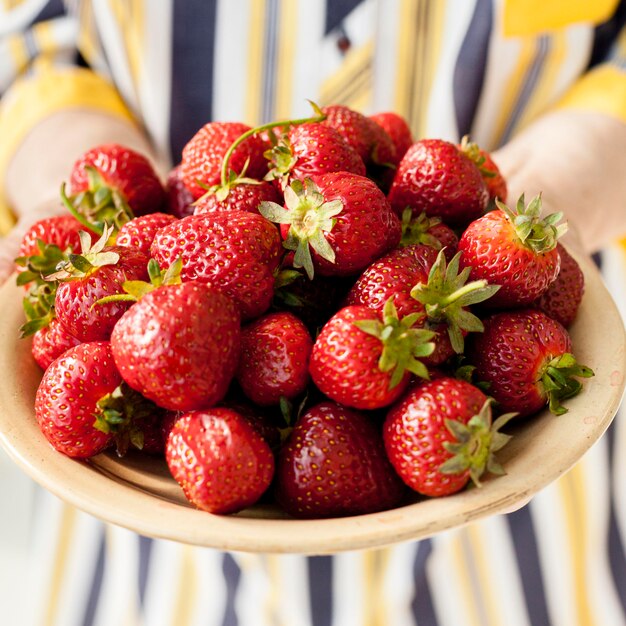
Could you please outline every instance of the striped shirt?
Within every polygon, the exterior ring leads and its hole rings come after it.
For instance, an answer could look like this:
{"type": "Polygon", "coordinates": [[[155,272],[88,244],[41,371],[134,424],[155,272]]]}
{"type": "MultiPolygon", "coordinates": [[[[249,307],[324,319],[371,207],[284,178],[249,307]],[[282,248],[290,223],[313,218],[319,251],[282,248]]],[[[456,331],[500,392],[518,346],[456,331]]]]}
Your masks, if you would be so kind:
{"type": "MultiPolygon", "coordinates": [[[[366,113],[393,110],[407,117],[416,137],[434,136],[455,140],[467,133],[486,149],[497,148],[547,110],[558,106],[600,111],[626,120],[626,3],[609,0],[181,0],[0,0],[0,179],[18,145],[38,121],[64,108],[84,107],[131,119],[145,129],[160,157],[174,166],[186,141],[208,120],[237,120],[252,124],[309,113],[307,98],[321,104],[342,103],[366,113]]],[[[40,490],[0,455],[0,492],[12,508],[0,521],[0,623],[21,626],[127,625],[132,626],[191,625],[382,626],[626,626],[626,411],[620,411],[608,432],[573,469],[514,514],[495,516],[426,540],[375,550],[316,557],[229,553],[147,538],[94,519],[40,490]]],[[[604,276],[619,305],[626,307],[623,248],[615,245],[602,252],[604,276]]],[[[0,228],[10,228],[10,210],[0,202],[0,228]]]]}

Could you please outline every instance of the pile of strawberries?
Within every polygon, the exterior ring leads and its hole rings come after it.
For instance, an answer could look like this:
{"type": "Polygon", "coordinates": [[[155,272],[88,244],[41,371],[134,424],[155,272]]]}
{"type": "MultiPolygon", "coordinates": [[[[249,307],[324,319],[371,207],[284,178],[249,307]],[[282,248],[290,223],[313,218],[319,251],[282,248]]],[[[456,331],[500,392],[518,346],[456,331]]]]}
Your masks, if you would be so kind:
{"type": "Polygon", "coordinates": [[[16,281],[25,288],[23,336],[32,336],[32,354],[44,371],[36,396],[35,414],[43,434],[59,452],[83,460],[114,446],[121,457],[131,448],[163,457],[191,503],[211,513],[234,513],[261,500],[274,501],[295,517],[325,517],[361,514],[395,507],[418,495],[437,496],[455,493],[487,472],[503,473],[495,454],[511,437],[500,430],[511,420],[528,419],[548,405],[555,415],[566,411],[562,401],[575,395],[592,371],[575,361],[568,331],[584,293],[583,273],[558,240],[565,228],[559,214],[541,216],[541,197],[506,206],[507,184],[488,154],[466,139],[459,145],[439,139],[414,140],[404,119],[391,112],[368,117],[344,106],[313,107],[313,117],[251,128],[241,123],[211,122],[196,132],[164,186],[145,157],[117,144],[94,147],[77,161],[61,194],[67,213],[37,222],[23,238],[16,281]]]}

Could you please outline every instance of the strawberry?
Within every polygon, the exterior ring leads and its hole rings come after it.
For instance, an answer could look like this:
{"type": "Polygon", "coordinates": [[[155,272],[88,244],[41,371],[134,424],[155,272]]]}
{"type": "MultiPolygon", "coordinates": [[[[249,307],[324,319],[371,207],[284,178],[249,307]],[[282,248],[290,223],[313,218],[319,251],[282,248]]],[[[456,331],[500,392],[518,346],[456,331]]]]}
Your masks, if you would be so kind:
{"type": "Polygon", "coordinates": [[[118,227],[133,217],[159,211],[165,203],[165,192],[160,180],[153,167],[146,157],[127,147],[117,144],[105,144],[94,147],[79,157],[72,169],[70,177],[70,203],[78,213],[86,217],[88,221],[100,227],[105,223],[114,224],[118,227]]]}
{"type": "Polygon", "coordinates": [[[295,268],[303,267],[312,280],[315,271],[323,275],[342,276],[357,274],[386,251],[396,246],[400,238],[400,222],[390,208],[384,195],[370,179],[347,172],[335,172],[304,180],[304,184],[296,180],[285,191],[285,207],[271,203],[262,203],[259,210],[269,220],[280,223],[285,249],[296,251],[293,264],[295,268]]]}
{"type": "Polygon", "coordinates": [[[91,245],[89,236],[81,230],[82,254],[70,254],[68,260],[60,265],[58,271],[48,276],[49,280],[59,280],[54,303],[55,313],[60,322],[71,335],[84,342],[108,339],[116,322],[129,306],[128,302],[118,301],[95,305],[103,297],[123,293],[122,284],[128,280],[145,280],[148,276],[147,270],[148,258],[139,250],[118,246],[107,246],[106,243],[111,233],[111,229],[106,229],[103,235],[95,244],[91,245]]]}
{"type": "Polygon", "coordinates": [[[367,267],[352,287],[345,301],[346,305],[361,305],[366,306],[375,311],[381,312],[389,298],[393,296],[393,301],[400,318],[412,313],[419,313],[419,319],[425,318],[424,306],[411,296],[411,290],[416,284],[427,282],[429,271],[436,259],[437,253],[433,248],[418,244],[392,250],[367,267]]]}
{"type": "MultiPolygon", "coordinates": [[[[222,164],[231,145],[241,136],[252,129],[245,124],[237,122],[209,122],[200,129],[184,147],[180,164],[182,180],[195,199],[200,198],[210,186],[219,184],[222,180],[222,164]]],[[[237,174],[241,174],[245,170],[246,175],[254,179],[262,179],[267,172],[267,162],[263,156],[268,144],[259,136],[255,134],[247,138],[234,150],[228,161],[228,167],[237,174]]]]}
{"type": "Polygon", "coordinates": [[[134,218],[122,226],[119,231],[116,238],[116,245],[135,249],[141,251],[146,257],[150,257],[150,248],[157,231],[161,228],[177,220],[174,215],[157,212],[148,214],[134,218]]]}
{"type": "Polygon", "coordinates": [[[314,343],[310,361],[310,371],[313,382],[323,394],[343,405],[360,409],[376,409],[392,403],[400,396],[408,384],[412,373],[424,377],[428,376],[426,368],[418,359],[431,353],[434,345],[426,342],[434,335],[430,331],[412,328],[420,314],[415,312],[399,320],[391,297],[383,309],[382,315],[368,307],[355,305],[342,308],[324,325],[314,343]]]}
{"type": "Polygon", "coordinates": [[[312,407],[299,419],[286,443],[280,451],[276,471],[277,499],[286,511],[295,517],[312,518],[345,516],[371,513],[391,508],[399,504],[406,489],[393,471],[385,455],[379,431],[366,415],[331,402],[323,402],[312,407]]]}
{"type": "Polygon", "coordinates": [[[193,204],[195,198],[189,189],[185,186],[180,169],[180,164],[170,170],[167,177],[165,186],[167,205],[167,212],[180,219],[181,218],[193,214],[194,209],[193,204]]]}
{"type": "Polygon", "coordinates": [[[556,278],[539,298],[530,305],[534,308],[538,308],[559,322],[567,328],[572,324],[576,317],[584,292],[584,275],[578,263],[567,251],[562,244],[558,243],[556,248],[560,258],[560,269],[556,278]]]}
{"type": "Polygon", "coordinates": [[[266,181],[253,181],[249,179],[239,179],[239,181],[223,191],[208,192],[195,202],[193,211],[194,215],[224,211],[228,212],[234,210],[256,213],[261,202],[268,201],[282,203],[282,195],[273,183],[266,181]]]}
{"type": "Polygon", "coordinates": [[[463,489],[471,479],[479,487],[480,479],[485,470],[498,474],[505,473],[492,454],[508,442],[510,436],[497,432],[513,415],[501,415],[492,426],[490,402],[479,389],[464,381],[443,376],[413,386],[402,399],[389,410],[383,426],[383,439],[388,458],[398,474],[409,487],[420,494],[433,497],[449,495],[463,489]]]}
{"type": "Polygon", "coordinates": [[[491,284],[500,285],[500,290],[489,301],[488,306],[501,308],[526,306],[542,295],[558,275],[560,264],[559,252],[556,248],[557,240],[566,231],[566,224],[556,225],[563,213],[553,213],[541,220],[541,197],[537,196],[526,207],[523,194],[518,201],[516,209],[511,209],[497,200],[497,208],[471,223],[461,235],[458,246],[461,255],[461,268],[471,268],[470,278],[475,279],[485,279],[491,284]]]}
{"type": "Polygon", "coordinates": [[[313,176],[340,171],[345,171],[365,176],[365,166],[361,157],[352,146],[347,143],[338,131],[324,123],[308,123],[292,127],[272,148],[266,155],[269,159],[271,168],[268,177],[273,180],[279,181],[283,190],[293,179],[302,181],[313,176]]]}
{"type": "Polygon", "coordinates": [[[398,161],[393,141],[381,126],[361,113],[343,105],[330,105],[322,108],[322,112],[327,116],[323,123],[335,129],[341,134],[348,144],[354,148],[368,168],[375,166],[394,166],[398,161]]]}
{"type": "Polygon", "coordinates": [[[421,213],[415,218],[411,209],[405,209],[402,214],[402,234],[399,246],[404,246],[416,244],[421,244],[429,246],[438,251],[443,249],[447,261],[449,262],[455,254],[457,250],[458,238],[455,232],[447,225],[442,222],[440,218],[436,217],[429,218],[425,213],[421,213]]]}
{"type": "Polygon", "coordinates": [[[394,211],[400,216],[408,206],[416,216],[424,212],[430,217],[439,217],[451,227],[462,227],[483,214],[488,205],[489,195],[480,171],[473,161],[457,148],[455,144],[441,139],[422,139],[411,146],[399,164],[389,194],[389,200],[394,211]]]}
{"type": "Polygon", "coordinates": [[[37,390],[35,402],[35,415],[42,433],[55,449],[73,458],[89,458],[101,452],[117,440],[119,453],[123,454],[130,443],[142,439],[134,420],[140,421],[158,409],[125,386],[113,361],[110,343],[104,341],[83,343],[69,349],[49,365],[44,373],[37,390]]]}
{"type": "Polygon", "coordinates": [[[272,301],[274,281],[273,273],[278,264],[282,250],[280,243],[280,236],[276,227],[260,215],[241,211],[231,211],[189,216],[160,229],[157,233],[151,248],[151,254],[162,268],[169,268],[178,258],[182,259],[181,277],[183,281],[198,281],[212,286],[232,298],[240,308],[243,320],[256,318],[268,309],[272,301]]]}
{"type": "Polygon", "coordinates": [[[129,386],[165,409],[183,411],[209,407],[219,402],[225,395],[237,365],[240,347],[240,317],[235,303],[226,296],[205,284],[196,281],[159,287],[147,293],[131,306],[115,325],[111,337],[113,356],[122,376],[129,386]]]}
{"type": "Polygon", "coordinates": [[[532,309],[523,309],[514,311],[495,313],[483,319],[484,332],[473,336],[468,345],[467,358],[475,368],[475,379],[489,383],[488,391],[503,411],[516,411],[521,417],[534,414],[548,405],[551,411],[557,415],[568,411],[560,402],[577,394],[583,386],[576,378],[593,376],[593,372],[587,367],[577,363],[573,355],[570,336],[564,327],[541,311],[532,309]]]}
{"type": "Polygon", "coordinates": [[[398,164],[407,151],[415,141],[410,128],[405,118],[395,112],[387,111],[368,116],[384,130],[391,139],[394,145],[396,154],[396,161],[398,164]]]}
{"type": "Polygon", "coordinates": [[[506,202],[508,193],[506,181],[495,162],[493,160],[490,153],[482,149],[475,142],[470,142],[467,136],[463,138],[459,148],[473,160],[479,168],[489,193],[490,200],[498,199],[502,202],[506,202]]]}
{"type": "Polygon", "coordinates": [[[40,367],[45,370],[53,361],[69,349],[81,343],[77,338],[70,334],[57,318],[52,318],[48,324],[35,332],[32,337],[32,341],[31,350],[33,357],[40,367]]]}
{"type": "Polygon", "coordinates": [[[200,509],[216,514],[234,513],[254,504],[268,488],[274,475],[274,458],[268,445],[244,417],[235,411],[227,408],[212,408],[184,413],[178,418],[169,432],[166,444],[166,459],[171,474],[181,486],[188,500],[200,509]]]}
{"type": "Polygon", "coordinates": [[[278,312],[264,315],[242,329],[241,340],[241,353],[236,378],[247,397],[258,406],[278,405],[282,397],[292,399],[305,390],[309,380],[308,365],[313,342],[309,333],[303,322],[289,312],[278,312]]]}

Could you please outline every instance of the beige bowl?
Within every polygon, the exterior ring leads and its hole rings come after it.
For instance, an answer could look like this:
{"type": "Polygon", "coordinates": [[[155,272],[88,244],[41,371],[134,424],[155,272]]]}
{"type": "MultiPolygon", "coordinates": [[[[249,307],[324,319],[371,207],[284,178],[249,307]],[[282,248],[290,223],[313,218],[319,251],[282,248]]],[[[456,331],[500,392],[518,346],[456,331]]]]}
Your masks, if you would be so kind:
{"type": "Polygon", "coordinates": [[[570,411],[559,418],[547,412],[507,430],[516,436],[498,455],[508,473],[504,476],[486,479],[482,488],[468,490],[449,497],[434,499],[415,499],[414,503],[381,513],[344,518],[312,521],[290,519],[273,506],[256,506],[233,516],[216,516],[194,509],[186,500],[180,488],[169,475],[164,461],[134,454],[121,461],[113,454],[101,454],[86,462],[76,461],[54,451],[39,431],[34,415],[34,399],[41,372],[30,355],[30,342],[18,338],[18,328],[23,322],[20,291],[13,283],[5,285],[0,292],[0,370],[5,378],[0,388],[0,442],[12,458],[33,479],[64,500],[97,517],[148,536],[234,551],[317,554],[376,547],[422,538],[494,514],[514,509],[567,471],[606,430],[618,408],[624,390],[625,358],[625,332],[623,322],[595,267],[588,260],[578,259],[586,277],[586,293],[577,320],[570,330],[577,359],[593,369],[596,377],[584,381],[584,391],[566,404],[570,411]]]}

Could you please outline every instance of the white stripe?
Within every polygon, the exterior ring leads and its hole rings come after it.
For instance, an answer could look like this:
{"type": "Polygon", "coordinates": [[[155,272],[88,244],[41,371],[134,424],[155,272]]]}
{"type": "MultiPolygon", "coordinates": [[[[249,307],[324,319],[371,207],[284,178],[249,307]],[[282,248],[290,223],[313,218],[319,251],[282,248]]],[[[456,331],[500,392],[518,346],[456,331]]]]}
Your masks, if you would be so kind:
{"type": "Polygon", "coordinates": [[[281,555],[275,557],[278,563],[280,574],[279,578],[280,584],[278,592],[280,599],[278,609],[281,620],[280,623],[292,626],[312,626],[310,607],[308,570],[306,557],[299,555],[281,555]]]}
{"type": "Polygon", "coordinates": [[[251,13],[249,0],[221,0],[217,2],[216,27],[216,38],[214,50],[214,60],[213,119],[221,121],[239,121],[246,122],[246,82],[245,78],[248,74],[247,59],[249,58],[247,33],[250,29],[250,19],[251,13]],[[238,26],[233,28],[234,23],[238,26]]]}
{"type": "Polygon", "coordinates": [[[385,606],[388,611],[388,623],[394,626],[414,626],[414,622],[411,607],[415,591],[415,584],[413,571],[414,563],[419,544],[415,542],[410,542],[387,548],[388,556],[387,568],[383,582],[383,595],[386,599],[385,606]]]}
{"type": "Polygon", "coordinates": [[[339,554],[334,557],[333,584],[332,594],[333,600],[332,622],[333,626],[361,626],[368,622],[363,610],[365,603],[364,591],[365,587],[364,574],[364,552],[348,552],[339,554]]]}
{"type": "Polygon", "coordinates": [[[394,111],[395,102],[395,88],[398,78],[397,74],[398,66],[398,44],[400,39],[397,35],[400,30],[400,0],[378,0],[376,10],[376,36],[374,61],[373,108],[374,112],[394,111]]]}
{"type": "Polygon", "coordinates": [[[128,59],[126,55],[124,42],[119,23],[111,10],[108,0],[92,0],[95,21],[97,25],[100,38],[110,64],[112,76],[119,91],[128,106],[137,113],[138,107],[137,96],[133,82],[128,59]]]}
{"type": "Polygon", "coordinates": [[[450,141],[455,141],[459,140],[453,96],[453,88],[454,70],[462,43],[470,23],[475,7],[475,1],[471,2],[464,0],[449,0],[446,5],[445,20],[441,44],[442,48],[438,67],[434,74],[434,79],[429,100],[426,124],[426,136],[436,137],[450,141]]]}
{"type": "Polygon", "coordinates": [[[222,568],[223,556],[220,552],[206,548],[197,547],[190,548],[195,572],[197,572],[197,585],[196,604],[192,611],[192,620],[189,626],[221,626],[224,616],[226,597],[226,584],[222,568]]]}
{"type": "Polygon", "coordinates": [[[269,611],[272,590],[270,586],[270,579],[268,573],[267,564],[263,556],[255,554],[232,553],[233,557],[241,571],[241,575],[237,594],[235,598],[235,610],[241,625],[253,624],[257,626],[273,625],[273,617],[269,611]]]}
{"type": "Polygon", "coordinates": [[[4,7],[0,7],[0,38],[12,33],[18,33],[27,28],[32,21],[43,8],[49,0],[24,0],[14,8],[6,10],[4,7]]]}
{"type": "Polygon", "coordinates": [[[172,81],[171,72],[173,4],[173,0],[161,0],[156,3],[146,3],[144,13],[145,21],[144,28],[145,36],[141,53],[141,63],[138,88],[143,120],[152,138],[161,163],[160,169],[165,170],[172,166],[169,141],[171,89],[172,81]]]}

